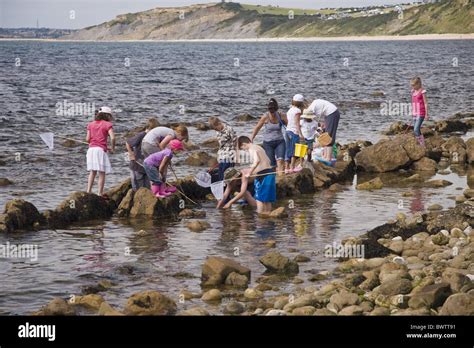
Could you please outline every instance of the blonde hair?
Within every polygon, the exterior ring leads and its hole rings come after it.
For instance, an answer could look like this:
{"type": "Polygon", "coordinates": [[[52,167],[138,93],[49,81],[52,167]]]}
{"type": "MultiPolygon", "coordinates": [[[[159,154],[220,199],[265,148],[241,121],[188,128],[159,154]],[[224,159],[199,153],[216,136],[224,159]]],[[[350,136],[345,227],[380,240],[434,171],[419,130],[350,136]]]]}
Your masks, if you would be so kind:
{"type": "Polygon", "coordinates": [[[155,118],[151,118],[147,120],[146,127],[147,130],[151,130],[159,126],[159,123],[157,119],[155,118]]]}
{"type": "Polygon", "coordinates": [[[179,135],[183,140],[188,141],[189,135],[187,127],[182,125],[179,125],[174,129],[177,134],[179,134],[179,135]]]}
{"type": "Polygon", "coordinates": [[[412,86],[417,86],[422,87],[422,82],[420,77],[415,77],[410,80],[412,81],[410,81],[412,86]]]}

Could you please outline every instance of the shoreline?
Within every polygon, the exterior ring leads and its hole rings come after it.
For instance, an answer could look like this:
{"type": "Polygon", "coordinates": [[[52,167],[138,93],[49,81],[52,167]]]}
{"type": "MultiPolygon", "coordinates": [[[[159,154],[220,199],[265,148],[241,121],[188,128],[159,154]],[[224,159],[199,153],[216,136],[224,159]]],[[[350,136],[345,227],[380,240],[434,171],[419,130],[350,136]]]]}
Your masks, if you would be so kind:
{"type": "Polygon", "coordinates": [[[255,38],[233,39],[183,39],[161,40],[88,40],[66,39],[20,38],[0,38],[0,41],[26,41],[49,42],[87,42],[108,43],[112,42],[127,43],[147,42],[166,43],[243,43],[290,42],[335,42],[348,41],[352,42],[363,41],[413,41],[420,40],[424,41],[443,40],[474,40],[474,32],[467,34],[424,34],[414,35],[394,36],[390,35],[370,36],[351,36],[329,37],[319,37],[291,38],[287,37],[281,38],[255,38]]]}

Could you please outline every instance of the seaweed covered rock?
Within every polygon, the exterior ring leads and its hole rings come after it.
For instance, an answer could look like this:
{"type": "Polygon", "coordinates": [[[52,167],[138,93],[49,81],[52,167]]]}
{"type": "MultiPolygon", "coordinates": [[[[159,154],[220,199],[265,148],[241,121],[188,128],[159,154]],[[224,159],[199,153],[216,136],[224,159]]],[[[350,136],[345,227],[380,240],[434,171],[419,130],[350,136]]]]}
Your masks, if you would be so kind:
{"type": "Polygon", "coordinates": [[[292,260],[276,251],[271,251],[259,259],[260,263],[265,266],[268,271],[272,273],[278,273],[290,275],[292,274],[296,274],[299,272],[299,268],[298,263],[292,260]]]}
{"type": "Polygon", "coordinates": [[[6,202],[4,213],[0,215],[0,232],[12,232],[20,230],[30,230],[40,225],[44,222],[44,217],[42,216],[34,205],[24,200],[18,199],[17,199],[6,202]]]}
{"type": "Polygon", "coordinates": [[[158,315],[173,315],[176,313],[177,307],[176,303],[173,300],[157,291],[142,291],[131,296],[128,300],[124,310],[124,314],[129,315],[138,315],[136,316],[151,315],[155,316],[158,315]]]}
{"type": "Polygon", "coordinates": [[[311,193],[315,192],[314,184],[313,179],[313,175],[310,169],[305,168],[300,172],[296,174],[280,176],[277,179],[277,197],[281,197],[290,196],[300,193],[311,193]]]}
{"type": "Polygon", "coordinates": [[[146,188],[141,188],[137,190],[133,198],[133,204],[131,208],[129,213],[130,217],[137,217],[142,216],[157,217],[170,216],[174,214],[177,215],[180,210],[180,200],[179,195],[175,194],[169,197],[161,199],[156,198],[150,190],[146,188]]]}
{"type": "Polygon", "coordinates": [[[46,211],[44,214],[50,227],[63,227],[68,226],[74,223],[100,219],[109,218],[114,213],[114,205],[110,201],[92,193],[80,192],[73,193],[67,198],[54,210],[46,211]]]}

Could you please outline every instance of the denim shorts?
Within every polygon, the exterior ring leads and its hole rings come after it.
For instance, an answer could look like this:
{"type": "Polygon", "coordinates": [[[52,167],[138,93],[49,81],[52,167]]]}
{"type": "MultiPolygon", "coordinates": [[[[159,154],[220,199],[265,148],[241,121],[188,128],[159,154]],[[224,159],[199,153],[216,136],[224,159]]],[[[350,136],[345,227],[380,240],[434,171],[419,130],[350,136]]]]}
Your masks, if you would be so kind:
{"type": "Polygon", "coordinates": [[[295,149],[295,145],[300,142],[298,141],[300,140],[299,135],[296,134],[290,131],[287,131],[288,141],[286,149],[286,155],[285,160],[289,161],[293,156],[294,158],[295,149]]]}
{"type": "Polygon", "coordinates": [[[286,147],[285,140],[281,139],[281,140],[268,141],[264,141],[263,143],[263,147],[265,151],[271,162],[271,167],[276,167],[277,163],[275,162],[278,160],[284,160],[285,158],[285,153],[286,147]]]}

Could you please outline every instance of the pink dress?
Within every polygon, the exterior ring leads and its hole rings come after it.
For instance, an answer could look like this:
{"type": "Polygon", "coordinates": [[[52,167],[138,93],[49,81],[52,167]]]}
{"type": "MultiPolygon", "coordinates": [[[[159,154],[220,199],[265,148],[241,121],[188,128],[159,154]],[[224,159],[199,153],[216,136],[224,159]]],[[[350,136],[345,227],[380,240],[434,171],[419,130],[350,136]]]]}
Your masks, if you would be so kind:
{"type": "Polygon", "coordinates": [[[426,90],[416,90],[412,89],[411,93],[412,97],[412,103],[413,117],[420,117],[424,118],[426,115],[426,108],[423,95],[426,93],[426,90]]]}

